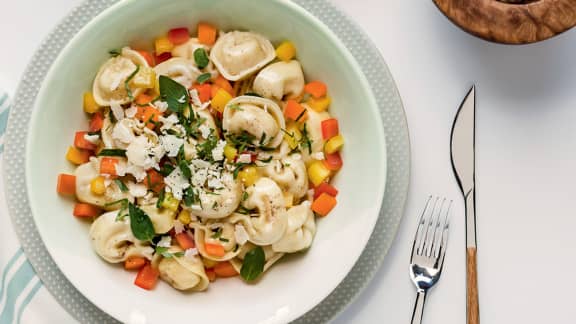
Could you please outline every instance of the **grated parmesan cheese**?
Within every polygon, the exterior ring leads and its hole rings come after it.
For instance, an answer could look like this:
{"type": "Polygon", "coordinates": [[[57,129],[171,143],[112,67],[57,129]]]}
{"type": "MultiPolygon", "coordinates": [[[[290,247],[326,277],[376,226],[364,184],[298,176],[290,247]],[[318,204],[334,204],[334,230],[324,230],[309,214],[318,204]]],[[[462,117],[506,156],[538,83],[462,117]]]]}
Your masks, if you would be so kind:
{"type": "Polygon", "coordinates": [[[239,224],[236,224],[235,227],[235,233],[234,231],[236,241],[239,245],[243,245],[244,244],[248,241],[249,237],[249,235],[243,225],[239,224]]]}
{"type": "Polygon", "coordinates": [[[127,109],[124,111],[127,118],[134,118],[137,112],[137,107],[135,106],[131,106],[131,107],[127,109]]]}
{"type": "Polygon", "coordinates": [[[226,141],[222,140],[220,140],[217,145],[212,151],[212,157],[214,161],[222,161],[224,158],[224,148],[226,144],[226,141]]]}
{"type": "Polygon", "coordinates": [[[175,220],[174,223],[174,230],[176,234],[180,234],[180,233],[184,232],[184,226],[179,220],[175,220]]]}
{"type": "Polygon", "coordinates": [[[114,101],[110,103],[110,107],[113,114],[116,120],[120,121],[121,120],[124,118],[124,110],[121,105],[117,102],[114,102],[114,101]]]}
{"type": "Polygon", "coordinates": [[[249,154],[240,154],[237,159],[237,163],[251,163],[252,159],[251,155],[249,154]]]}
{"type": "Polygon", "coordinates": [[[158,100],[153,103],[153,105],[161,112],[165,112],[168,108],[168,103],[164,101],[158,100]]]}
{"type": "Polygon", "coordinates": [[[324,160],[325,158],[324,153],[322,152],[316,152],[312,154],[311,157],[316,160],[324,160]]]}
{"type": "Polygon", "coordinates": [[[168,236],[163,236],[159,242],[158,241],[157,246],[162,247],[170,248],[171,246],[171,236],[167,235],[168,236]]]}
{"type": "Polygon", "coordinates": [[[182,200],[183,195],[183,191],[189,187],[190,187],[190,183],[188,181],[184,176],[180,168],[176,168],[166,177],[165,177],[164,181],[170,191],[177,200],[182,200]]]}
{"type": "Polygon", "coordinates": [[[84,135],[84,139],[89,142],[93,144],[98,144],[100,139],[99,135],[95,134],[94,135],[90,135],[87,133],[85,134],[84,135]]]}
{"type": "Polygon", "coordinates": [[[208,139],[209,135],[210,135],[211,131],[210,127],[209,127],[204,124],[203,124],[199,126],[198,129],[201,133],[202,138],[207,139],[208,139]]]}
{"type": "Polygon", "coordinates": [[[143,197],[147,194],[147,187],[143,184],[138,184],[131,181],[130,180],[127,184],[128,190],[129,188],[129,193],[136,198],[143,197]]]}
{"type": "Polygon", "coordinates": [[[164,135],[160,137],[160,141],[162,145],[162,146],[167,153],[168,158],[169,157],[175,157],[177,156],[181,146],[184,145],[184,139],[178,137],[174,135],[164,135]]]}
{"type": "Polygon", "coordinates": [[[188,258],[189,259],[194,259],[195,256],[198,255],[198,252],[197,248],[189,248],[191,249],[186,249],[184,253],[184,257],[188,258]]]}
{"type": "Polygon", "coordinates": [[[193,89],[189,90],[190,97],[193,105],[198,107],[202,106],[202,103],[199,97],[198,91],[196,89],[193,89]]]}

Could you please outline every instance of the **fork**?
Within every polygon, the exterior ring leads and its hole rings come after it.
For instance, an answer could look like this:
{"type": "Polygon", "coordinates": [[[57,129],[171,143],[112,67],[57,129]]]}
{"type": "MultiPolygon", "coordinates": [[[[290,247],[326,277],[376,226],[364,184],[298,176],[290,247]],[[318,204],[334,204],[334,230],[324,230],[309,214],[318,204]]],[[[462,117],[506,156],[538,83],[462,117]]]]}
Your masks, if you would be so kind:
{"type": "Polygon", "coordinates": [[[411,324],[421,324],[424,305],[427,291],[439,280],[443,265],[448,236],[449,221],[448,217],[452,203],[445,198],[434,197],[430,196],[427,201],[425,208],[420,218],[418,228],[414,240],[410,262],[410,275],[413,282],[417,289],[417,296],[413,314],[411,324]]]}

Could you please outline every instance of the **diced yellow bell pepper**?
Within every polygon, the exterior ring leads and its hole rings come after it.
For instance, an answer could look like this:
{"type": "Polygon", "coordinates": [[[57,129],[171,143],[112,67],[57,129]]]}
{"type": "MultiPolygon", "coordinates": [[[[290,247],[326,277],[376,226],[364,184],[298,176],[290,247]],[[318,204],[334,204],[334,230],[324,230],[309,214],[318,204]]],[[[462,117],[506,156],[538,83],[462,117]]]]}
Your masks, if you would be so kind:
{"type": "Polygon", "coordinates": [[[328,96],[325,97],[316,99],[316,98],[311,97],[306,103],[314,110],[318,112],[322,112],[327,110],[331,103],[331,98],[328,96]]]}
{"type": "Polygon", "coordinates": [[[224,89],[220,88],[221,89],[218,89],[215,95],[212,99],[211,102],[211,106],[218,111],[222,113],[224,110],[229,101],[232,100],[232,96],[226,91],[224,89]]]}
{"type": "Polygon", "coordinates": [[[324,148],[325,153],[330,154],[332,154],[340,150],[344,144],[344,140],[343,136],[340,134],[338,135],[333,137],[326,142],[324,148]]]}
{"type": "Polygon", "coordinates": [[[178,218],[179,222],[183,224],[183,225],[187,225],[191,222],[191,218],[190,213],[186,210],[182,210],[179,214],[178,218]]]}
{"type": "Polygon", "coordinates": [[[299,144],[302,138],[302,134],[298,127],[296,123],[291,123],[286,126],[286,131],[284,134],[284,138],[292,150],[296,148],[299,144]]]}
{"type": "Polygon", "coordinates": [[[95,113],[100,110],[101,107],[97,104],[92,93],[93,92],[85,92],[83,96],[83,108],[86,113],[90,113],[91,114],[95,113]]]}
{"type": "Polygon", "coordinates": [[[155,39],[155,49],[156,55],[159,55],[163,53],[170,52],[171,52],[174,47],[174,45],[167,37],[163,36],[155,39]]]}
{"type": "Polygon", "coordinates": [[[156,73],[152,68],[148,67],[141,67],[138,73],[134,77],[131,82],[134,87],[148,89],[155,88],[156,84],[156,73]]]}
{"type": "Polygon", "coordinates": [[[167,192],[165,195],[164,199],[161,204],[161,207],[168,209],[175,212],[178,208],[180,203],[180,201],[175,198],[172,194],[172,193],[167,192]]]}
{"type": "Polygon", "coordinates": [[[287,62],[293,59],[296,55],[296,49],[293,43],[289,41],[283,41],[276,49],[276,56],[281,60],[287,62]]]}
{"type": "Polygon", "coordinates": [[[227,143],[224,148],[224,155],[229,162],[233,162],[238,153],[236,148],[231,145],[228,143],[227,143]]]}
{"type": "Polygon", "coordinates": [[[288,208],[289,208],[293,206],[294,196],[292,193],[286,192],[284,193],[285,207],[288,208]]]}
{"type": "Polygon", "coordinates": [[[66,159],[72,163],[78,165],[83,164],[89,161],[90,153],[87,151],[82,150],[75,148],[77,147],[70,146],[68,150],[66,155],[66,159]]]}
{"type": "Polygon", "coordinates": [[[250,186],[254,184],[258,179],[259,177],[258,172],[255,166],[247,166],[239,172],[238,177],[244,184],[246,186],[250,186]]]}
{"type": "Polygon", "coordinates": [[[331,173],[329,169],[326,167],[322,161],[316,160],[309,165],[308,170],[308,174],[310,181],[314,184],[312,185],[317,186],[319,185],[323,182],[329,177],[331,173]]]}
{"type": "Polygon", "coordinates": [[[205,268],[210,269],[214,267],[218,264],[218,261],[211,260],[204,257],[202,257],[202,261],[205,267],[205,268]]]}
{"type": "Polygon", "coordinates": [[[90,189],[93,194],[98,195],[102,195],[106,192],[105,179],[104,177],[100,176],[99,176],[95,178],[90,182],[90,189]]]}

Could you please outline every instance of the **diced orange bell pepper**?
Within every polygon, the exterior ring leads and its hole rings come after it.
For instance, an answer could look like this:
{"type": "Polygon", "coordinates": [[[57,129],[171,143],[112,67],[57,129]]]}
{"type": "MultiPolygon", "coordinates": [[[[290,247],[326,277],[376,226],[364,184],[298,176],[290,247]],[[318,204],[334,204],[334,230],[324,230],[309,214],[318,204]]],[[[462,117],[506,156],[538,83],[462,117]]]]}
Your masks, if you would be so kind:
{"type": "Polygon", "coordinates": [[[146,184],[147,189],[154,191],[156,193],[158,193],[165,187],[164,178],[159,172],[153,169],[151,169],[147,171],[147,176],[145,180],[144,181],[145,186],[146,184]]]}
{"type": "Polygon", "coordinates": [[[207,45],[212,45],[215,43],[217,35],[217,30],[213,25],[206,23],[202,22],[198,24],[198,39],[200,43],[207,45]]]}
{"type": "Polygon", "coordinates": [[[148,263],[140,269],[135,279],[134,284],[139,287],[148,290],[152,290],[156,286],[158,279],[159,275],[159,271],[151,266],[152,265],[148,263]]]}
{"type": "Polygon", "coordinates": [[[319,197],[315,199],[311,206],[311,209],[316,213],[321,216],[325,216],[336,206],[337,202],[335,197],[333,197],[326,193],[322,193],[319,197]]]}
{"type": "Polygon", "coordinates": [[[79,131],[81,132],[76,132],[75,135],[74,144],[77,148],[82,149],[93,151],[97,149],[97,145],[85,139],[85,135],[89,133],[85,131],[79,131]]]}
{"type": "Polygon", "coordinates": [[[92,116],[89,123],[89,130],[92,132],[96,132],[101,130],[102,129],[104,120],[103,115],[101,112],[97,112],[92,115],[92,116]]]}
{"type": "Polygon", "coordinates": [[[149,52],[148,51],[138,50],[137,52],[142,56],[144,57],[150,67],[153,67],[154,65],[154,59],[153,55],[149,52]]]}
{"type": "Polygon", "coordinates": [[[234,90],[230,82],[221,75],[217,75],[219,76],[213,81],[213,84],[219,87],[227,92],[232,96],[234,97],[235,95],[234,90]]]}
{"type": "Polygon", "coordinates": [[[88,162],[91,155],[91,152],[86,150],[82,150],[72,146],[68,149],[66,156],[66,159],[72,163],[78,165],[83,164],[88,162]]]}
{"type": "Polygon", "coordinates": [[[226,278],[227,277],[233,277],[237,275],[239,275],[238,274],[235,269],[230,262],[226,261],[225,262],[221,262],[217,264],[214,268],[214,271],[218,277],[226,278]]]}
{"type": "Polygon", "coordinates": [[[100,215],[102,210],[98,207],[90,204],[82,203],[76,203],[74,207],[73,214],[74,216],[83,218],[86,217],[95,217],[100,215]]]}
{"type": "Polygon", "coordinates": [[[115,176],[117,175],[116,170],[116,164],[120,162],[117,158],[104,157],[101,159],[100,168],[100,174],[106,175],[115,176]]]}
{"type": "Polygon", "coordinates": [[[212,91],[213,87],[210,83],[199,84],[195,83],[192,87],[197,90],[199,98],[202,103],[209,101],[212,97],[212,91]]]}
{"type": "Polygon", "coordinates": [[[145,122],[147,127],[151,129],[154,129],[159,121],[160,116],[162,116],[162,112],[155,108],[150,106],[140,107],[141,106],[137,107],[137,112],[135,116],[138,119],[143,122],[145,122]]]}
{"type": "Polygon", "coordinates": [[[154,98],[148,94],[142,93],[135,98],[135,103],[138,105],[146,105],[150,103],[151,103],[154,98]]]}
{"type": "Polygon", "coordinates": [[[339,134],[339,127],[338,120],[334,118],[330,118],[330,119],[323,120],[321,123],[321,129],[323,137],[323,139],[327,140],[339,134]]]}
{"type": "Polygon", "coordinates": [[[194,248],[195,246],[194,240],[185,232],[183,232],[176,234],[175,237],[177,241],[181,248],[185,250],[194,248]]]}
{"type": "Polygon", "coordinates": [[[66,195],[74,195],[76,191],[76,178],[74,175],[64,174],[59,174],[58,178],[57,191],[59,194],[66,195]]]}
{"type": "Polygon", "coordinates": [[[148,263],[147,259],[143,257],[134,256],[130,256],[125,260],[124,264],[124,268],[127,270],[136,270],[140,269],[148,263]]]}
{"type": "Polygon", "coordinates": [[[288,100],[285,107],[284,112],[284,114],[286,117],[295,121],[304,121],[306,118],[306,111],[304,107],[295,100],[288,100]]]}
{"type": "Polygon", "coordinates": [[[315,98],[321,98],[327,95],[327,88],[326,84],[320,81],[313,81],[307,84],[306,84],[304,88],[305,92],[310,94],[315,98]]]}
{"type": "Polygon", "coordinates": [[[225,255],[225,251],[223,246],[219,244],[207,243],[205,243],[205,249],[207,254],[217,257],[222,257],[225,255]]]}

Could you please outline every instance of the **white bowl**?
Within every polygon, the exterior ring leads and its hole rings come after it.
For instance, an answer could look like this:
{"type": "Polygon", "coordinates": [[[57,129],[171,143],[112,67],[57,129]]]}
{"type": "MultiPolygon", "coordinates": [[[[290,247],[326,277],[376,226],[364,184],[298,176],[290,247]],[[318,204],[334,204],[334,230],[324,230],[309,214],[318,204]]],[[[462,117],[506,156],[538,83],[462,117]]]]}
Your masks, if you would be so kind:
{"type": "Polygon", "coordinates": [[[308,13],[290,1],[276,0],[239,1],[235,0],[172,0],[163,2],[156,0],[125,0],[107,9],[78,33],[62,52],[49,71],[35,103],[27,145],[26,173],[28,192],[33,216],[44,244],[60,269],[75,287],[93,303],[118,320],[128,323],[146,317],[146,323],[163,323],[172,321],[234,323],[285,322],[298,318],[325,298],[343,279],[359,257],[374,227],[383,198],[386,175],[386,160],[384,132],[374,97],[366,80],[355,60],[330,30],[308,13]],[[340,120],[340,128],[346,140],[343,156],[345,165],[334,181],[339,192],[337,208],[327,217],[318,220],[318,232],[312,247],[305,253],[288,258],[277,264],[256,284],[247,284],[238,279],[219,279],[204,293],[182,293],[161,282],[154,291],[145,291],[133,285],[135,274],[104,262],[93,252],[88,236],[89,223],[72,217],[73,202],[57,195],[54,189],[58,173],[74,170],[64,159],[67,148],[72,142],[74,131],[88,127],[82,108],[82,93],[88,90],[100,64],[107,58],[109,50],[128,44],[150,44],[153,38],[173,27],[186,26],[193,28],[199,20],[212,22],[224,30],[235,28],[253,30],[263,34],[276,42],[289,39],[295,43],[308,79],[319,79],[327,82],[333,101],[330,112],[340,120]]]}

